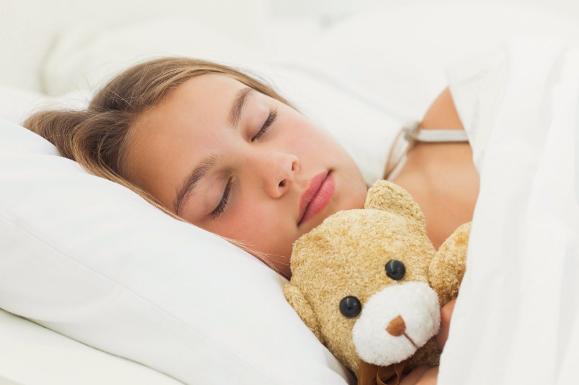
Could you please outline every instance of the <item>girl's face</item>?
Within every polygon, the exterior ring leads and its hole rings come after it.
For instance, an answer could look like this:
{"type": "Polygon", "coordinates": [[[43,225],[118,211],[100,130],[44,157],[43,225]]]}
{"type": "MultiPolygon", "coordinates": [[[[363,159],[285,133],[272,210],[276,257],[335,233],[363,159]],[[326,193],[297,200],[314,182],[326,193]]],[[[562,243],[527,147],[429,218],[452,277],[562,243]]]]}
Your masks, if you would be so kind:
{"type": "Polygon", "coordinates": [[[329,215],[343,209],[362,208],[368,187],[355,163],[346,151],[327,133],[315,127],[299,112],[277,100],[263,94],[228,76],[216,74],[207,74],[190,79],[172,91],[157,105],[139,115],[129,132],[125,167],[128,179],[153,195],[167,208],[191,223],[214,233],[241,241],[247,246],[249,252],[267,253],[266,259],[283,275],[290,277],[289,262],[293,241],[316,226],[329,215]],[[300,223],[300,200],[313,177],[331,169],[335,187],[330,202],[312,217],[300,223]]]}

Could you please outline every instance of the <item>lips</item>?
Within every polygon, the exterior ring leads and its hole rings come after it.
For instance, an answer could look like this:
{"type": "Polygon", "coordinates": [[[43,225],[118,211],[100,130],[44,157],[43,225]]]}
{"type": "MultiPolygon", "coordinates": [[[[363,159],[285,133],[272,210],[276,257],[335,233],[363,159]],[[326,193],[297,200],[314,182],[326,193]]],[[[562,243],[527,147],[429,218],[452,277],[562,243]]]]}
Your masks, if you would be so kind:
{"type": "Polygon", "coordinates": [[[320,188],[330,173],[330,170],[325,170],[318,174],[311,179],[308,187],[301,196],[299,212],[300,214],[298,222],[298,225],[301,225],[309,205],[316,196],[320,189],[320,188]]]}

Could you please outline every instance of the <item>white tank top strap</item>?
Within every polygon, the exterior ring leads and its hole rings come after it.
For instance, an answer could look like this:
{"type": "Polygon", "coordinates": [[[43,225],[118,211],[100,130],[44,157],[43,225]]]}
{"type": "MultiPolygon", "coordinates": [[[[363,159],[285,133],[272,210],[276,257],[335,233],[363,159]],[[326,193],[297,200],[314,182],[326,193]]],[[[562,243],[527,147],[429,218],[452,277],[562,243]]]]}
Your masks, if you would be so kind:
{"type": "Polygon", "coordinates": [[[414,138],[417,142],[468,142],[468,137],[464,130],[452,129],[438,129],[434,130],[418,130],[414,138]]]}
{"type": "Polygon", "coordinates": [[[406,161],[406,155],[410,149],[414,146],[416,142],[436,142],[440,143],[449,142],[468,142],[468,137],[465,130],[461,129],[419,129],[420,121],[411,121],[404,125],[401,129],[393,142],[389,152],[387,163],[385,167],[384,178],[390,181],[397,177],[406,161]]]}

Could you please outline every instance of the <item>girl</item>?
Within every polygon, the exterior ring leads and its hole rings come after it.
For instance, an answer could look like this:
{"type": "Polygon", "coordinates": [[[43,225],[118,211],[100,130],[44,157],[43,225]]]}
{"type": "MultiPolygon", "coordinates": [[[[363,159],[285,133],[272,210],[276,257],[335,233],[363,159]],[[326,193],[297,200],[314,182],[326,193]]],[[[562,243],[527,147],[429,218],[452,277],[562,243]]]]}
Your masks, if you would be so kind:
{"type": "MultiPolygon", "coordinates": [[[[125,185],[171,216],[191,223],[221,236],[253,254],[285,277],[290,277],[289,260],[293,241],[316,226],[326,217],[342,209],[362,208],[368,187],[352,158],[332,137],[314,126],[285,99],[269,86],[228,66],[191,58],[161,58],[135,65],[118,75],[95,95],[85,111],[40,111],[28,118],[23,125],[52,142],[63,155],[78,162],[90,172],[125,185]]],[[[385,167],[385,177],[409,191],[424,211],[427,222],[427,232],[436,248],[458,225],[471,220],[478,192],[478,176],[472,162],[472,154],[448,87],[433,102],[421,122],[403,131],[395,145],[410,144],[399,159],[392,159],[385,167]],[[423,141],[425,132],[444,142],[434,144],[423,141]]],[[[405,378],[406,383],[436,383],[436,369],[419,368],[405,378]]],[[[443,309],[443,321],[439,341],[445,343],[453,302],[443,309]]]]}

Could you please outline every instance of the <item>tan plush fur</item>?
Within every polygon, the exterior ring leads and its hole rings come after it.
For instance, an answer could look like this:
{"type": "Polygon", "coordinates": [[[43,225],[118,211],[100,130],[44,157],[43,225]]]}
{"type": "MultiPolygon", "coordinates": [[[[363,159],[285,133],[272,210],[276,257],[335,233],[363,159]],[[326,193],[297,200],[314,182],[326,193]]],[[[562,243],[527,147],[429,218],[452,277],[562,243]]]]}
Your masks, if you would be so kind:
{"type": "MultiPolygon", "coordinates": [[[[437,252],[427,236],[424,216],[420,208],[408,192],[396,184],[382,180],[375,183],[368,191],[364,208],[340,211],[328,217],[318,226],[294,242],[291,260],[292,279],[284,288],[284,293],[288,301],[320,341],[345,365],[357,375],[360,361],[352,336],[352,330],[358,317],[348,318],[341,314],[339,307],[340,300],[346,296],[355,295],[362,303],[362,312],[367,301],[373,294],[390,285],[398,285],[413,281],[426,282],[437,294],[440,307],[456,296],[464,272],[470,222],[462,225],[448,238],[437,252]],[[403,261],[407,271],[402,280],[392,280],[385,272],[385,264],[392,259],[403,261]]],[[[439,350],[433,338],[416,351],[409,361],[412,367],[424,363],[433,365],[438,363],[439,350]]]]}

